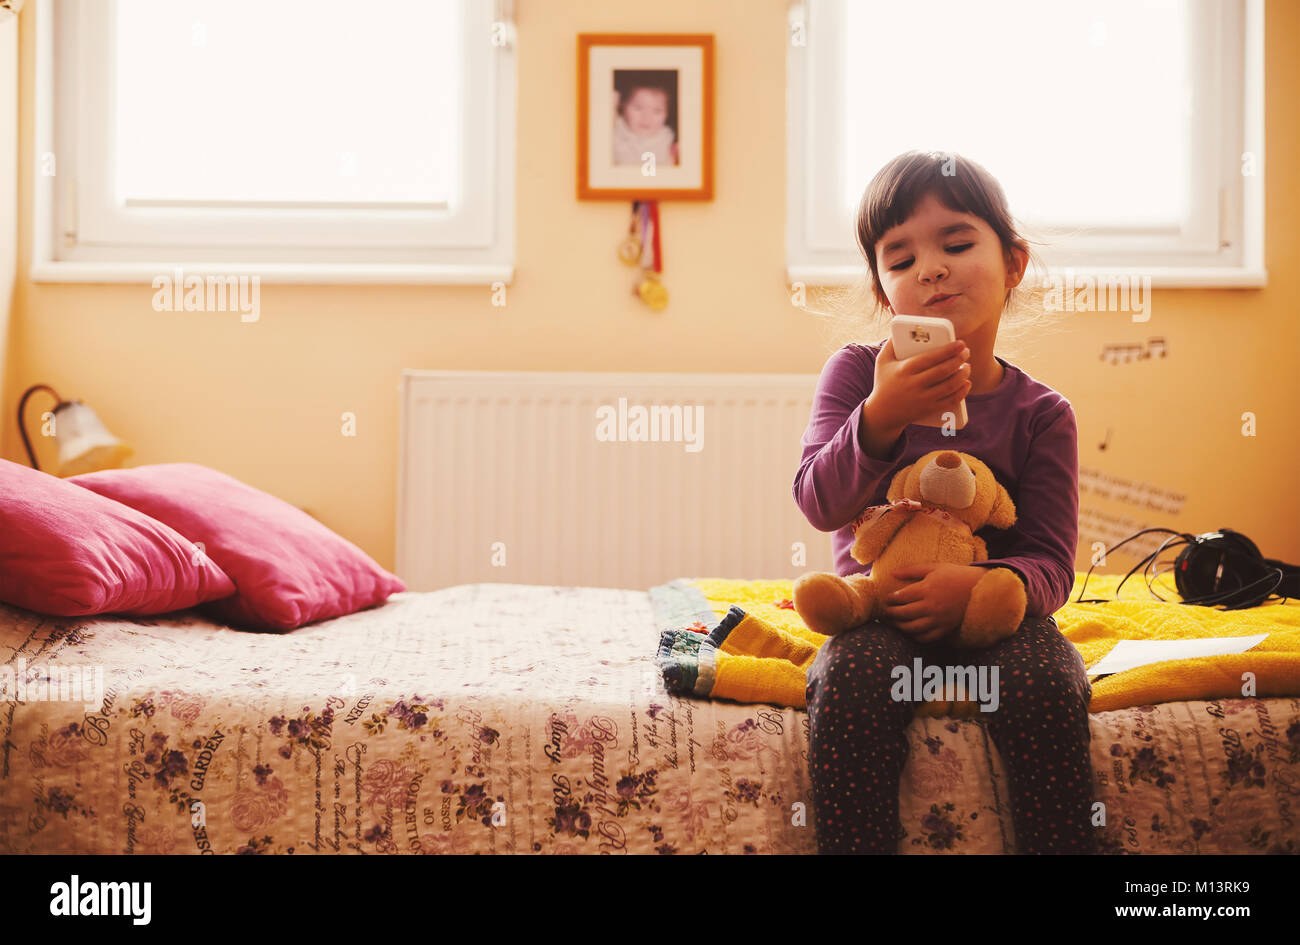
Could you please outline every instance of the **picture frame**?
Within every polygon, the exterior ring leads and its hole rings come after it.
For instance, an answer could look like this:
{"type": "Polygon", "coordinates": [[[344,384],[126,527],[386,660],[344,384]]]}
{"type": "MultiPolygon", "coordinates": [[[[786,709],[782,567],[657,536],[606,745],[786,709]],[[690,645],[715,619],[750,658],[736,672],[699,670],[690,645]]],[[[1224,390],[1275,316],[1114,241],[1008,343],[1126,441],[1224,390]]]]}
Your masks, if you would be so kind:
{"type": "Polygon", "coordinates": [[[578,78],[577,115],[577,195],[579,200],[712,200],[714,183],[714,36],[710,34],[581,34],[577,38],[578,78]]]}

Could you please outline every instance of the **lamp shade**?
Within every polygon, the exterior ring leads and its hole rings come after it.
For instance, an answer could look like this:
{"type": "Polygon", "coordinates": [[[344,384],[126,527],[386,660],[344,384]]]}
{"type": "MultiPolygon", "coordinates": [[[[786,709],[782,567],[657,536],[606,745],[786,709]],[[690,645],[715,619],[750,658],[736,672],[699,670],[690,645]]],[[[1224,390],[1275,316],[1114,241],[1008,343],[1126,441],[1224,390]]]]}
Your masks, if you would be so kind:
{"type": "Polygon", "coordinates": [[[79,401],[73,400],[59,405],[55,410],[55,439],[58,452],[58,476],[66,477],[104,469],[120,467],[133,450],[113,435],[105,426],[93,410],[79,401]]]}

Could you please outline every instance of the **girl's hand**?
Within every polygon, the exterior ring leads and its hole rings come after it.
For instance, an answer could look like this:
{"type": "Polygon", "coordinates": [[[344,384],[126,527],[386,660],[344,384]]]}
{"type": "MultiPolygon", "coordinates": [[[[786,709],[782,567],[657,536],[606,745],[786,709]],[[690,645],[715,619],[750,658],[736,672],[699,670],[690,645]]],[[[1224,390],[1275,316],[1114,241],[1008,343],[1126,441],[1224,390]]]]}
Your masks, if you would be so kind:
{"type": "Polygon", "coordinates": [[[894,578],[910,582],[885,600],[885,618],[920,643],[934,642],[960,626],[974,585],[987,573],[986,569],[945,563],[925,563],[894,570],[894,578]]]}
{"type": "Polygon", "coordinates": [[[971,389],[968,347],[960,340],[937,350],[900,360],[895,357],[891,336],[885,342],[876,358],[873,387],[867,399],[874,405],[873,411],[887,429],[901,429],[919,419],[955,409],[971,389]]]}

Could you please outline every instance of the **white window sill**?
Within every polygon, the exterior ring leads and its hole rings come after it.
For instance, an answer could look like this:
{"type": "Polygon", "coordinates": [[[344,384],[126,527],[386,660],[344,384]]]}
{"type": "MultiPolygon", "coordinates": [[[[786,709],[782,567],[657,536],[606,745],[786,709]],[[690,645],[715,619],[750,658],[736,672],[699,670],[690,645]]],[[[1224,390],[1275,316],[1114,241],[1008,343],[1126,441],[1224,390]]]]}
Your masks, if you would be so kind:
{"type": "Polygon", "coordinates": [[[33,283],[136,283],[151,284],[158,276],[169,276],[179,269],[187,276],[241,276],[258,277],[265,284],[407,284],[490,285],[497,283],[511,284],[514,276],[514,265],[263,264],[207,263],[197,264],[161,263],[118,263],[48,261],[34,263],[29,273],[33,283]]]}
{"type": "MultiPolygon", "coordinates": [[[[1094,280],[1129,279],[1140,281],[1148,277],[1150,288],[1261,288],[1267,286],[1267,270],[1261,267],[1143,268],[1080,267],[1048,268],[1047,278],[1061,281],[1064,285],[1078,285],[1087,277],[1094,280]]],[[[845,286],[858,284],[867,276],[868,270],[864,262],[861,266],[801,265],[787,267],[788,282],[814,286],[845,286]]]]}

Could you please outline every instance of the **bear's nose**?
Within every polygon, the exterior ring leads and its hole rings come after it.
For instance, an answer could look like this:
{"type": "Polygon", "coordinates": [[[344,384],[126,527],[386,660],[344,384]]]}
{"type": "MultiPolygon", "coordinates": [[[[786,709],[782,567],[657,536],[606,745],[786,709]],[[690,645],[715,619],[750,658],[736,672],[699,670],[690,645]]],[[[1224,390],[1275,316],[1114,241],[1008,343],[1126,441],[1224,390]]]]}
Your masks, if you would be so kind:
{"type": "Polygon", "coordinates": [[[973,503],[976,491],[976,481],[957,451],[946,450],[936,454],[921,472],[919,479],[919,491],[923,500],[954,510],[969,508],[973,503]]]}

